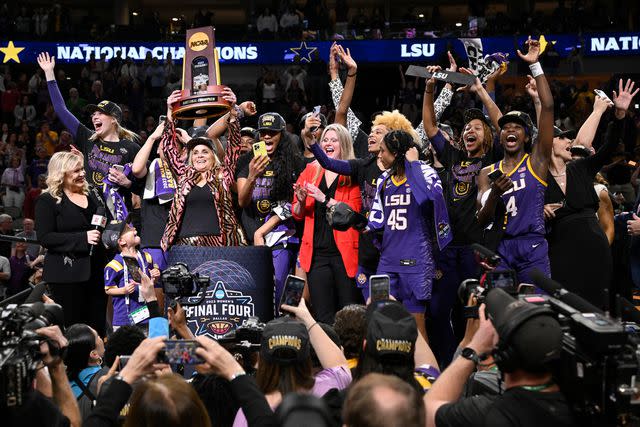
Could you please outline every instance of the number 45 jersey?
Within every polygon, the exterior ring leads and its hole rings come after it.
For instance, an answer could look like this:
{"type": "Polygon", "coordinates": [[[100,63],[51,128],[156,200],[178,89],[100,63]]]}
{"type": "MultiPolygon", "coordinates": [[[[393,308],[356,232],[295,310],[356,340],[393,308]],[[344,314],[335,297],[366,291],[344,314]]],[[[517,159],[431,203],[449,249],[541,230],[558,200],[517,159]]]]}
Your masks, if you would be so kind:
{"type": "Polygon", "coordinates": [[[370,212],[368,227],[372,230],[382,230],[381,256],[377,271],[382,272],[413,273],[426,273],[426,278],[432,278],[435,272],[432,243],[436,239],[442,249],[452,238],[445,202],[442,193],[442,185],[435,171],[429,166],[418,161],[409,163],[405,160],[405,169],[406,177],[399,180],[385,172],[378,179],[376,196],[370,212]]]}
{"type": "Polygon", "coordinates": [[[504,232],[504,238],[508,238],[537,235],[545,236],[544,207],[544,196],[547,184],[544,180],[537,176],[532,167],[530,157],[527,153],[512,171],[504,171],[502,161],[492,165],[490,172],[498,168],[510,178],[513,183],[513,187],[501,196],[505,206],[505,212],[504,217],[499,219],[504,232]]]}

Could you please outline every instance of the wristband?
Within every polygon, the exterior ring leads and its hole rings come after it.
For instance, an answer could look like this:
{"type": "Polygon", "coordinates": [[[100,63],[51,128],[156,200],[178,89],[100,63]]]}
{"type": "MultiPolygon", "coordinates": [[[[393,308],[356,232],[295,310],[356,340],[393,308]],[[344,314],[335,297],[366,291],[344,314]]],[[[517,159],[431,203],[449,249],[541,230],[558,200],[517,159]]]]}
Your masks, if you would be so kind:
{"type": "Polygon", "coordinates": [[[243,370],[234,374],[229,378],[229,382],[230,382],[241,376],[246,375],[246,372],[243,370]]]}
{"type": "Polygon", "coordinates": [[[314,322],[308,329],[308,332],[310,332],[310,331],[314,326],[318,325],[318,322],[314,322]]]}
{"type": "Polygon", "coordinates": [[[357,75],[357,71],[352,74],[347,74],[347,77],[355,77],[357,75]]]}
{"type": "Polygon", "coordinates": [[[529,67],[533,77],[535,78],[539,76],[544,74],[544,73],[541,66],[539,62],[535,62],[537,63],[530,64],[529,67]]]}

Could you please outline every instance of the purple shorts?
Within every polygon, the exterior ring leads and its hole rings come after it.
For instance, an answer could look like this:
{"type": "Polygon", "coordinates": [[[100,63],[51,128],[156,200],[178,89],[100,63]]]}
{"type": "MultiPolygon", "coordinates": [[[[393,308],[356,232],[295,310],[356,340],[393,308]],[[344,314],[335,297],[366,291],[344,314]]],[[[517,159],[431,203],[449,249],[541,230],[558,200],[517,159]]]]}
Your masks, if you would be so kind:
{"type": "Polygon", "coordinates": [[[423,274],[417,273],[399,273],[378,271],[376,274],[387,274],[390,278],[390,292],[398,301],[402,303],[407,310],[411,313],[425,313],[427,300],[421,300],[416,297],[414,289],[417,288],[416,283],[420,283],[420,287],[427,279],[423,274]]]}
{"type": "Polygon", "coordinates": [[[535,269],[539,270],[548,277],[550,277],[550,264],[548,256],[548,244],[545,238],[541,236],[528,236],[518,238],[504,239],[498,244],[497,252],[501,259],[497,269],[511,269],[515,271],[517,275],[518,282],[533,284],[530,274],[535,269]]]}

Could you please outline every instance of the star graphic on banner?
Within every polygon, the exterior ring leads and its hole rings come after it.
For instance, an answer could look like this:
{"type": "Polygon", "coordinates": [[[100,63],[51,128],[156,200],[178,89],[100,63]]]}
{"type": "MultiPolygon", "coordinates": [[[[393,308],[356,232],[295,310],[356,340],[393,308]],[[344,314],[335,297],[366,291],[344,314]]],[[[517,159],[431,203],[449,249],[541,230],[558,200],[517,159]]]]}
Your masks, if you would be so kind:
{"type": "Polygon", "coordinates": [[[7,61],[12,60],[20,64],[20,60],[18,54],[26,48],[22,47],[15,47],[13,41],[9,41],[7,47],[0,47],[0,52],[4,53],[4,56],[3,63],[9,62],[7,61]]]}
{"type": "Polygon", "coordinates": [[[541,35],[539,39],[540,47],[540,54],[542,54],[545,52],[546,48],[549,44],[555,45],[556,43],[556,41],[547,41],[544,35],[541,35]]]}
{"type": "Polygon", "coordinates": [[[317,47],[308,47],[305,41],[302,41],[299,47],[294,48],[290,48],[290,50],[296,54],[298,56],[299,56],[301,61],[312,62],[311,55],[313,52],[317,51],[317,47]]]}

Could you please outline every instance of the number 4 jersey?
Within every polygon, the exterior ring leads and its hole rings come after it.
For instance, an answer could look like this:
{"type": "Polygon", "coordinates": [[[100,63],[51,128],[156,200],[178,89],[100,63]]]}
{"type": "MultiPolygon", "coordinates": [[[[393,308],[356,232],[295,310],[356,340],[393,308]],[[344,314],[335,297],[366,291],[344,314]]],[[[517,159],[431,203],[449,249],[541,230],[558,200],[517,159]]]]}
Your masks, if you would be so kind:
{"type": "Polygon", "coordinates": [[[505,206],[505,213],[500,224],[504,231],[504,238],[510,238],[531,235],[539,235],[544,236],[545,232],[544,209],[544,197],[547,185],[533,170],[530,157],[527,153],[518,164],[509,172],[504,172],[502,160],[491,166],[490,172],[498,168],[510,178],[513,183],[513,187],[501,196],[505,206]]]}

